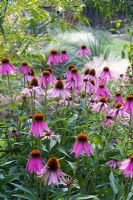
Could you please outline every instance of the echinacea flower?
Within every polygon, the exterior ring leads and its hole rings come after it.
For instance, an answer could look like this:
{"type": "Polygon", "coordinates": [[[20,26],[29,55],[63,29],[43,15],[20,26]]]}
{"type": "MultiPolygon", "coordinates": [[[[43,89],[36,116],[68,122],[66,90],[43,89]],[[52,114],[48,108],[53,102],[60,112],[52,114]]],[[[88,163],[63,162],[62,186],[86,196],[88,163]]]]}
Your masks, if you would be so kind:
{"type": "Polygon", "coordinates": [[[123,173],[123,174],[127,177],[133,178],[133,154],[131,155],[129,155],[128,159],[125,160],[120,163],[120,167],[119,168],[123,173]]]}
{"type": "Polygon", "coordinates": [[[90,69],[89,74],[87,78],[89,78],[95,81],[96,81],[97,77],[96,79],[96,73],[95,69],[90,69]]]}
{"type": "Polygon", "coordinates": [[[67,81],[71,80],[72,76],[72,74],[71,69],[76,67],[74,66],[76,65],[71,64],[68,66],[68,70],[67,70],[65,75],[66,79],[66,81],[67,81]]]}
{"type": "Polygon", "coordinates": [[[9,136],[18,136],[19,135],[19,131],[16,129],[14,129],[10,131],[6,134],[9,136]]]}
{"type": "Polygon", "coordinates": [[[88,67],[84,72],[83,76],[84,78],[88,78],[90,70],[88,67]]]}
{"type": "Polygon", "coordinates": [[[88,134],[80,133],[82,134],[78,134],[77,137],[77,138],[71,150],[71,153],[74,153],[76,157],[80,157],[81,153],[85,153],[89,158],[90,156],[93,152],[93,149],[91,145],[88,141],[88,134]]]}
{"type": "Polygon", "coordinates": [[[112,141],[116,144],[117,144],[121,141],[119,139],[115,139],[112,141]]]}
{"type": "Polygon", "coordinates": [[[27,92],[27,95],[31,94],[32,91],[35,93],[42,95],[41,94],[43,95],[44,92],[43,91],[39,85],[38,83],[38,79],[35,77],[33,77],[29,83],[29,87],[28,88],[24,88],[22,91],[23,94],[26,94],[27,92]]]}
{"type": "Polygon", "coordinates": [[[47,124],[44,119],[44,115],[40,113],[36,113],[38,114],[35,114],[33,119],[30,132],[31,132],[34,137],[38,137],[41,136],[43,131],[51,132],[50,131],[50,130],[47,124]]]}
{"type": "Polygon", "coordinates": [[[31,81],[31,79],[35,77],[35,73],[33,68],[30,68],[30,70],[26,76],[25,77],[26,80],[31,81]]]}
{"type": "Polygon", "coordinates": [[[67,80],[66,85],[66,89],[72,89],[74,92],[75,93],[81,88],[82,84],[82,80],[79,74],[78,75],[78,71],[76,67],[74,68],[72,68],[71,71],[71,79],[69,80],[67,80]]]}
{"type": "Polygon", "coordinates": [[[33,88],[34,87],[30,86],[27,88],[22,89],[22,92],[21,93],[26,96],[31,96],[33,91],[33,88]]]}
{"type": "Polygon", "coordinates": [[[57,139],[61,136],[59,135],[54,135],[56,134],[52,131],[48,132],[47,131],[43,131],[41,135],[42,139],[42,140],[49,139],[49,140],[53,139],[57,139]]]}
{"type": "Polygon", "coordinates": [[[124,74],[120,74],[119,79],[121,81],[125,80],[124,79],[124,74]]]}
{"type": "Polygon", "coordinates": [[[96,88],[95,83],[95,81],[90,79],[84,78],[83,81],[83,87],[84,87],[87,94],[91,93],[91,94],[95,92],[96,88]]]}
{"type": "Polygon", "coordinates": [[[61,76],[57,76],[59,77],[56,77],[57,82],[58,80],[62,80],[61,76]]]}
{"type": "Polygon", "coordinates": [[[107,115],[105,120],[103,124],[105,125],[103,126],[108,126],[113,124],[114,122],[113,121],[113,117],[109,115],[107,115]]]}
{"type": "Polygon", "coordinates": [[[64,88],[64,84],[62,80],[57,80],[56,84],[55,84],[54,88],[51,89],[47,92],[49,93],[51,97],[56,98],[60,98],[58,97],[65,99],[69,97],[70,95],[70,93],[64,88]]]}
{"type": "Polygon", "coordinates": [[[111,114],[113,117],[129,117],[129,114],[124,110],[124,106],[122,102],[117,102],[115,106],[116,107],[112,109],[111,114]]]}
{"type": "Polygon", "coordinates": [[[68,187],[72,186],[76,186],[78,184],[78,180],[72,177],[68,176],[64,177],[63,180],[64,185],[66,185],[68,187]]]}
{"type": "Polygon", "coordinates": [[[105,96],[107,99],[110,95],[110,93],[108,88],[103,84],[99,84],[98,89],[97,88],[96,93],[98,97],[105,96]]]}
{"type": "Polygon", "coordinates": [[[100,78],[103,79],[107,79],[111,80],[112,78],[112,74],[109,68],[110,67],[104,67],[100,75],[100,78]]]}
{"type": "Polygon", "coordinates": [[[119,168],[120,164],[120,161],[116,160],[118,159],[113,159],[108,161],[107,160],[106,164],[111,167],[115,169],[118,168],[119,168]]]}
{"type": "Polygon", "coordinates": [[[74,102],[74,100],[71,96],[65,99],[60,100],[60,104],[69,105],[73,104],[74,102]]]}
{"type": "Polygon", "coordinates": [[[56,78],[54,74],[53,75],[53,70],[51,68],[47,68],[46,71],[49,71],[51,76],[52,76],[52,83],[55,83],[56,82],[56,78]]]}
{"type": "Polygon", "coordinates": [[[61,54],[59,56],[59,61],[60,63],[67,62],[69,60],[69,56],[66,50],[62,50],[61,54]]]}
{"type": "Polygon", "coordinates": [[[26,75],[31,72],[31,70],[27,63],[28,62],[23,62],[18,71],[20,72],[18,73],[24,73],[22,74],[26,75]]]}
{"type": "Polygon", "coordinates": [[[46,71],[46,70],[42,72],[42,76],[40,77],[39,82],[40,87],[42,87],[43,85],[44,88],[49,84],[52,82],[52,76],[49,71],[46,71]]]}
{"type": "Polygon", "coordinates": [[[133,94],[131,94],[126,97],[126,101],[124,107],[125,110],[129,113],[133,114],[133,94]]]}
{"type": "Polygon", "coordinates": [[[35,94],[42,95],[43,95],[44,92],[43,91],[40,87],[27,86],[29,87],[27,88],[22,89],[22,92],[21,92],[24,96],[24,97],[28,96],[32,96],[35,91],[37,93],[35,94]]]}
{"type": "Polygon", "coordinates": [[[59,161],[56,157],[53,157],[49,158],[46,164],[41,171],[42,172],[38,175],[43,176],[45,185],[53,185],[51,184],[56,185],[63,184],[63,178],[67,175],[63,172],[62,172],[59,161]]]}
{"type": "Polygon", "coordinates": [[[114,101],[115,103],[120,102],[122,102],[123,104],[124,100],[121,94],[121,92],[117,91],[119,92],[115,92],[114,101]]]}
{"type": "Polygon", "coordinates": [[[88,48],[84,45],[80,46],[82,47],[75,53],[79,56],[83,56],[90,55],[92,53],[90,49],[91,48],[88,48]]]}
{"type": "Polygon", "coordinates": [[[103,79],[99,77],[97,80],[97,85],[104,84],[102,85],[106,85],[106,79],[103,79]]]}
{"type": "Polygon", "coordinates": [[[41,151],[36,149],[37,150],[32,150],[29,156],[28,162],[27,163],[26,168],[29,173],[38,173],[42,170],[43,166],[43,162],[41,154],[41,151]]]}
{"type": "Polygon", "coordinates": [[[99,112],[108,113],[109,111],[108,101],[107,98],[103,96],[103,97],[100,98],[98,103],[95,103],[93,106],[93,108],[94,110],[99,112]]]}
{"type": "Polygon", "coordinates": [[[38,87],[39,86],[38,81],[39,80],[35,77],[33,77],[30,82],[29,85],[29,86],[34,87],[38,87]]]}
{"type": "Polygon", "coordinates": [[[0,67],[0,73],[3,75],[7,75],[13,73],[15,71],[14,67],[10,62],[8,58],[3,58],[2,61],[2,63],[0,67]]]}
{"type": "Polygon", "coordinates": [[[50,55],[48,56],[48,60],[47,64],[49,65],[53,65],[51,64],[55,65],[59,62],[59,58],[58,51],[56,49],[52,49],[50,52],[50,55]]]}

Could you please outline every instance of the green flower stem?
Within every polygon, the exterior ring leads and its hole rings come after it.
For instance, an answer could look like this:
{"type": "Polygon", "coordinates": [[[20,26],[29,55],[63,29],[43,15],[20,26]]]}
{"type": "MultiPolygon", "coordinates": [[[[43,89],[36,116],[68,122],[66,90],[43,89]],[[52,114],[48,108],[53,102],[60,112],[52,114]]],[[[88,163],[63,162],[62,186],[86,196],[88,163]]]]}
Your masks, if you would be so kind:
{"type": "MultiPolygon", "coordinates": [[[[129,127],[129,131],[132,131],[132,127],[133,121],[132,122],[133,115],[132,117],[132,112],[130,112],[130,116],[129,127]]],[[[131,133],[131,135],[132,135],[132,134],[131,133]]]]}
{"type": "Polygon", "coordinates": [[[25,77],[25,73],[24,75],[24,89],[25,87],[26,80],[25,77]]]}
{"type": "MultiPolygon", "coordinates": [[[[121,190],[119,194],[118,192],[118,195],[116,199],[114,200],[119,200],[121,196],[122,198],[124,190],[121,190]]],[[[124,188],[125,188],[125,194],[127,191],[127,187],[128,181],[131,179],[127,178],[127,180],[126,180],[124,188]]],[[[124,199],[124,198],[123,197],[123,199],[124,199]]],[[[126,200],[126,199],[125,198],[125,200],[126,200]]]]}
{"type": "Polygon", "coordinates": [[[86,84],[85,86],[85,106],[87,109],[87,95],[86,88],[86,84]]]}
{"type": "Polygon", "coordinates": [[[36,93],[34,89],[33,94],[33,114],[35,114],[35,101],[36,93]]]}
{"type": "Polygon", "coordinates": [[[71,192],[71,188],[72,187],[68,186],[67,197],[68,200],[70,199],[71,192]]]}
{"type": "Polygon", "coordinates": [[[44,103],[44,111],[45,119],[46,121],[47,111],[47,87],[48,89],[47,78],[46,81],[46,85],[45,90],[44,103]]]}
{"type": "Polygon", "coordinates": [[[33,93],[31,93],[31,98],[32,110],[32,119],[33,121],[34,112],[34,108],[33,97],[33,93]]]}
{"type": "Polygon", "coordinates": [[[49,197],[49,188],[50,187],[46,186],[46,200],[47,200],[51,199],[49,197]]]}
{"type": "Polygon", "coordinates": [[[105,157],[105,155],[107,148],[109,142],[113,132],[115,128],[116,123],[116,119],[114,122],[114,124],[111,131],[110,132],[110,133],[105,143],[105,148],[103,150],[103,157],[105,157]]]}
{"type": "Polygon", "coordinates": [[[11,99],[12,102],[12,93],[10,83],[10,78],[9,74],[7,74],[8,82],[8,86],[11,99]]]}

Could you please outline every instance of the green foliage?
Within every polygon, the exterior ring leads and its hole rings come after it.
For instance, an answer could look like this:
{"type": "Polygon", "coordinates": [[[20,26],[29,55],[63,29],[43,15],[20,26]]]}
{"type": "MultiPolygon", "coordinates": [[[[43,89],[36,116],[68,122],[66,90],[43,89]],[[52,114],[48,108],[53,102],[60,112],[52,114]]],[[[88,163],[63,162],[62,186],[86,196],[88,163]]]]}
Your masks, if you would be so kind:
{"type": "MultiPolygon", "coordinates": [[[[70,11],[76,20],[80,18],[82,19],[81,15],[83,2],[80,0],[75,0],[71,2],[63,0],[59,1],[53,0],[43,2],[38,0],[32,0],[28,1],[26,0],[20,1],[22,0],[11,1],[5,0],[0,2],[0,20],[1,18],[0,25],[0,47],[1,57],[10,55],[13,61],[27,60],[33,63],[36,57],[40,61],[39,66],[44,62],[45,58],[41,55],[40,50],[40,44],[44,43],[44,47],[53,39],[50,33],[51,30],[53,30],[53,27],[59,27],[63,30],[72,28],[71,24],[66,21],[65,14],[70,11]],[[61,14],[57,14],[57,10],[61,10],[61,14]]],[[[85,17],[83,17],[83,21],[86,21],[85,17]]],[[[35,63],[36,65],[36,60],[35,63]]]]}
{"type": "Polygon", "coordinates": [[[128,13],[131,7],[131,3],[130,5],[129,1],[125,0],[99,0],[101,1],[97,0],[84,0],[85,4],[91,5],[93,7],[97,9],[97,11],[98,11],[104,15],[110,18],[115,16],[117,12],[122,11],[120,12],[125,12],[128,17],[128,13]]]}

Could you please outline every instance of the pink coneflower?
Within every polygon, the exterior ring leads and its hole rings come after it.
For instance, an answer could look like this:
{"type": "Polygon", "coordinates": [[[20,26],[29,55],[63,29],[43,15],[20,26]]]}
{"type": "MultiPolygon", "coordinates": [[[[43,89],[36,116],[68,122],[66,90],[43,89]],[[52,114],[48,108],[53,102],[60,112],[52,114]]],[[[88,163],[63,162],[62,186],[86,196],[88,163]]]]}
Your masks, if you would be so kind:
{"type": "Polygon", "coordinates": [[[48,60],[47,64],[50,65],[52,64],[55,65],[59,62],[59,58],[58,51],[56,49],[53,49],[50,51],[50,55],[48,56],[48,60]]]}
{"type": "Polygon", "coordinates": [[[72,68],[71,71],[71,79],[66,82],[66,88],[68,89],[72,89],[74,92],[75,93],[81,88],[82,84],[82,80],[79,74],[78,75],[78,71],[76,67],[74,68],[72,68]]]}
{"type": "Polygon", "coordinates": [[[133,178],[133,154],[129,156],[128,159],[127,159],[120,163],[120,165],[119,169],[123,172],[126,177],[128,177],[133,178]]]}
{"type": "Polygon", "coordinates": [[[96,81],[97,77],[96,79],[96,73],[95,69],[90,69],[88,78],[92,79],[92,80],[96,81]]]}
{"type": "Polygon", "coordinates": [[[71,64],[68,66],[68,70],[67,70],[65,75],[66,79],[66,81],[67,81],[71,80],[72,76],[72,74],[71,69],[76,67],[74,66],[76,65],[71,64]]]}
{"type": "Polygon", "coordinates": [[[106,84],[106,80],[99,77],[97,80],[97,85],[104,84],[105,85],[106,84]]]}
{"type": "Polygon", "coordinates": [[[113,121],[113,117],[109,115],[107,115],[105,120],[103,124],[106,126],[112,125],[114,122],[113,121]]]}
{"type": "Polygon", "coordinates": [[[103,96],[103,97],[100,98],[98,103],[96,103],[93,105],[93,109],[96,111],[101,112],[108,113],[109,111],[108,103],[108,99],[107,98],[103,96]]]}
{"type": "Polygon", "coordinates": [[[117,91],[119,92],[115,92],[114,101],[115,103],[120,102],[122,102],[123,104],[124,100],[121,94],[121,92],[117,91]]]}
{"type": "Polygon", "coordinates": [[[42,136],[41,134],[42,140],[49,139],[49,140],[54,139],[54,140],[60,138],[60,135],[55,135],[55,134],[52,130],[51,132],[43,131],[42,136]]]}
{"type": "Polygon", "coordinates": [[[125,80],[124,79],[124,74],[120,74],[119,79],[121,81],[125,80]]]}
{"type": "Polygon", "coordinates": [[[22,89],[22,92],[21,93],[26,96],[31,96],[33,91],[33,88],[34,87],[30,86],[27,88],[22,89]]]}
{"type": "Polygon", "coordinates": [[[67,62],[69,59],[69,55],[68,55],[66,50],[62,50],[62,51],[59,57],[59,61],[60,63],[67,62]]]}
{"type": "Polygon", "coordinates": [[[109,89],[103,84],[99,84],[98,89],[96,91],[97,96],[99,97],[104,96],[108,98],[110,95],[109,89]]]}
{"type": "Polygon", "coordinates": [[[52,76],[49,71],[46,71],[46,70],[42,72],[42,76],[40,77],[39,82],[40,87],[42,87],[43,85],[44,88],[49,84],[52,82],[52,76]]]}
{"type": "Polygon", "coordinates": [[[60,104],[69,105],[73,104],[74,102],[74,100],[71,96],[65,99],[60,100],[60,104]]]}
{"type": "Polygon", "coordinates": [[[39,150],[32,150],[29,157],[26,167],[27,171],[31,173],[38,173],[42,170],[43,166],[43,161],[41,155],[41,151],[39,150]]]}
{"type": "Polygon", "coordinates": [[[90,79],[89,80],[85,78],[83,80],[83,87],[85,88],[86,92],[86,93],[90,94],[89,93],[93,94],[95,91],[96,90],[95,81],[90,79]]]}
{"type": "Polygon", "coordinates": [[[42,132],[45,131],[50,132],[50,130],[47,124],[44,120],[44,115],[40,113],[36,113],[38,114],[35,114],[33,119],[30,132],[31,132],[34,137],[38,137],[41,136],[42,132]]]}
{"type": "Polygon", "coordinates": [[[77,179],[74,179],[74,177],[67,176],[64,178],[63,179],[64,186],[65,184],[68,188],[69,187],[75,186],[76,183],[77,185],[78,181],[77,179]]]}
{"type": "Polygon", "coordinates": [[[84,45],[80,46],[82,47],[75,53],[79,56],[83,56],[90,55],[92,53],[90,49],[91,48],[88,48],[84,45]]]}
{"type": "Polygon", "coordinates": [[[118,168],[119,168],[120,164],[120,163],[121,162],[116,159],[111,159],[113,160],[108,160],[110,161],[106,162],[107,165],[115,169],[118,168]]]}
{"type": "Polygon", "coordinates": [[[0,67],[0,73],[3,75],[7,75],[13,73],[15,71],[14,67],[10,62],[8,58],[3,58],[2,61],[2,65],[0,67]]]}
{"type": "Polygon", "coordinates": [[[70,95],[70,93],[64,88],[64,84],[62,80],[57,80],[56,84],[55,84],[54,88],[50,89],[48,92],[49,93],[51,97],[55,98],[59,98],[60,97],[64,99],[68,98],[70,95]]]}
{"type": "Polygon", "coordinates": [[[88,78],[90,70],[88,67],[84,72],[84,76],[83,74],[84,78],[88,78]]]}
{"type": "Polygon", "coordinates": [[[27,94],[30,94],[31,92],[32,91],[38,94],[43,95],[44,92],[43,91],[41,88],[38,83],[38,79],[35,77],[33,77],[29,83],[29,87],[24,89],[22,92],[23,92],[23,94],[27,92],[27,94]]]}
{"type": "Polygon", "coordinates": [[[13,130],[8,132],[7,135],[10,136],[18,136],[19,135],[19,131],[17,129],[13,129],[13,130]]]}
{"type": "Polygon", "coordinates": [[[22,74],[26,75],[31,72],[31,70],[27,63],[28,62],[23,62],[18,71],[20,72],[18,73],[24,73],[22,74]]]}
{"type": "Polygon", "coordinates": [[[38,81],[39,80],[35,77],[33,77],[30,82],[29,85],[29,86],[34,87],[38,87],[39,86],[38,81]]]}
{"type": "Polygon", "coordinates": [[[41,88],[37,86],[37,87],[30,86],[27,88],[22,89],[22,92],[21,93],[25,96],[29,96],[33,95],[34,90],[36,93],[36,94],[41,95],[45,94],[44,93],[44,92],[41,88]]]}
{"type": "Polygon", "coordinates": [[[115,139],[112,141],[116,144],[117,144],[121,141],[119,139],[115,139]]]}
{"type": "Polygon", "coordinates": [[[71,153],[74,153],[76,157],[79,157],[83,151],[89,158],[90,156],[93,152],[93,151],[92,147],[90,143],[88,143],[88,135],[83,133],[79,134],[78,135],[76,141],[73,146],[71,150],[71,153]]]}
{"type": "Polygon", "coordinates": [[[124,110],[124,106],[122,102],[117,102],[114,109],[112,109],[111,114],[113,117],[129,117],[129,114],[124,110]]]}
{"type": "Polygon", "coordinates": [[[102,73],[101,71],[100,78],[103,79],[109,79],[109,80],[113,78],[112,75],[112,74],[109,68],[108,67],[104,67],[102,73]]]}
{"type": "Polygon", "coordinates": [[[124,107],[125,110],[129,113],[133,114],[133,94],[131,94],[126,97],[126,101],[124,107]]]}
{"type": "Polygon", "coordinates": [[[56,77],[57,82],[58,80],[62,80],[61,76],[57,76],[59,77],[56,77]]]}
{"type": "Polygon", "coordinates": [[[51,157],[51,159],[50,157],[46,164],[43,168],[40,174],[40,175],[44,177],[44,182],[46,185],[50,185],[52,184],[56,185],[63,184],[63,179],[66,175],[63,171],[62,173],[62,169],[61,171],[59,160],[55,157],[51,157]]]}
{"type": "Polygon", "coordinates": [[[56,78],[54,74],[53,75],[53,70],[51,68],[47,68],[46,71],[49,71],[51,76],[52,76],[52,83],[55,83],[56,82],[56,78]]]}
{"type": "Polygon", "coordinates": [[[33,69],[34,68],[30,68],[30,70],[26,76],[25,77],[26,80],[31,81],[31,79],[35,77],[35,73],[33,69]]]}

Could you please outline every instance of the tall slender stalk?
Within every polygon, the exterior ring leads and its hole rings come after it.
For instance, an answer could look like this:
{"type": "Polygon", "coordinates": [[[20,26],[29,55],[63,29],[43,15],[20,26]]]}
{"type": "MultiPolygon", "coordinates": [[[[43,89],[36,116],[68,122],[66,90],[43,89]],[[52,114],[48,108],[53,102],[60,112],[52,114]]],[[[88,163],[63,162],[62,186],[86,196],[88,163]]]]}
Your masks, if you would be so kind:
{"type": "Polygon", "coordinates": [[[45,119],[46,121],[47,109],[47,85],[48,87],[47,81],[47,77],[46,79],[46,85],[45,90],[44,103],[44,111],[45,119]]]}
{"type": "Polygon", "coordinates": [[[86,86],[86,82],[85,84],[85,107],[87,107],[87,97],[86,86]]]}
{"type": "Polygon", "coordinates": [[[12,102],[12,93],[10,83],[10,78],[9,74],[7,74],[8,82],[8,86],[11,99],[12,102]]]}
{"type": "Polygon", "coordinates": [[[25,84],[26,80],[25,77],[25,73],[24,76],[24,87],[25,89],[25,84]]]}
{"type": "Polygon", "coordinates": [[[130,117],[129,126],[129,131],[133,130],[132,129],[132,122],[133,124],[132,120],[133,116],[131,111],[130,113],[130,117]]]}
{"type": "Polygon", "coordinates": [[[49,188],[50,187],[46,186],[46,200],[47,200],[51,199],[49,197],[49,188]]]}
{"type": "Polygon", "coordinates": [[[107,146],[108,144],[113,132],[115,128],[116,122],[116,120],[115,120],[111,131],[110,132],[105,144],[105,146],[103,150],[103,155],[104,157],[106,152],[107,146]]]}
{"type": "Polygon", "coordinates": [[[32,120],[34,115],[34,111],[33,98],[33,93],[31,91],[31,98],[32,110],[32,120]]]}
{"type": "Polygon", "coordinates": [[[34,89],[33,94],[33,114],[35,114],[35,101],[36,93],[34,89]]]}

